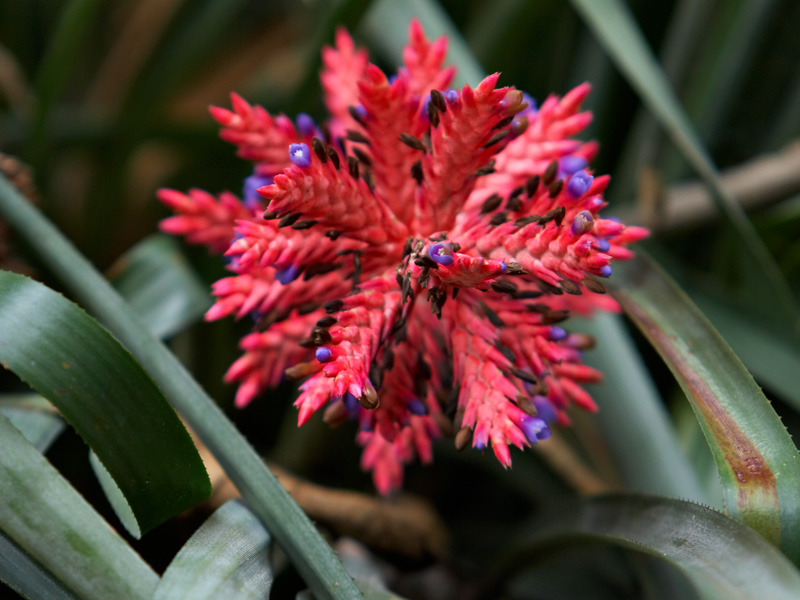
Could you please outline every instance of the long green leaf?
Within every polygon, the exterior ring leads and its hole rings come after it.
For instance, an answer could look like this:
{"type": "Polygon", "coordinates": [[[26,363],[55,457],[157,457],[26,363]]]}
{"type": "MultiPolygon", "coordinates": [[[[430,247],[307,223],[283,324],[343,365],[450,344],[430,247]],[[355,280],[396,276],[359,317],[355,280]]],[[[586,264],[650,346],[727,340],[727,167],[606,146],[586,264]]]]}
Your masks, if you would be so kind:
{"type": "Polygon", "coordinates": [[[154,527],[210,495],[211,487],[202,462],[185,428],[153,382],[111,335],[76,305],[39,283],[14,273],[0,272],[0,361],[56,406],[100,458],[123,492],[136,517],[135,536],[154,527]]]}
{"type": "Polygon", "coordinates": [[[160,338],[169,337],[201,317],[210,305],[210,295],[207,288],[190,268],[188,263],[180,252],[175,239],[161,234],[155,234],[143,240],[122,256],[111,268],[111,281],[152,334],[160,338]]]}
{"type": "Polygon", "coordinates": [[[788,600],[800,597],[800,573],[783,555],[752,530],[702,505],[676,499],[630,495],[610,495],[572,502],[561,502],[555,510],[545,513],[534,531],[505,564],[499,577],[505,579],[510,572],[530,565],[535,559],[552,555],[554,548],[570,543],[592,541],[606,542],[644,552],[666,560],[680,569],[687,577],[704,600],[751,600],[755,598],[768,598],[772,600],[788,600]]]}
{"type": "Polygon", "coordinates": [[[241,501],[231,500],[222,505],[192,536],[175,557],[165,572],[155,592],[154,600],[182,600],[187,597],[196,600],[212,600],[218,598],[235,598],[239,600],[267,598],[274,578],[269,556],[270,535],[257,518],[241,501]]]}
{"type": "MultiPolygon", "coordinates": [[[[150,599],[159,577],[21,434],[4,415],[0,415],[0,528],[11,541],[79,598],[106,600],[110,598],[150,599]]],[[[41,584],[47,586],[47,575],[41,574],[41,584]]]]}
{"type": "Polygon", "coordinates": [[[0,581],[4,582],[19,594],[27,598],[35,598],[41,600],[71,600],[77,598],[36,561],[0,531],[0,581]]]}
{"type": "Polygon", "coordinates": [[[678,440],[654,384],[633,343],[618,317],[613,315],[597,315],[590,320],[586,320],[574,325],[574,331],[584,331],[597,339],[597,348],[587,354],[587,363],[599,369],[604,375],[603,381],[590,389],[601,409],[596,417],[613,454],[615,463],[621,471],[626,489],[672,496],[704,502],[708,501],[687,460],[678,447],[678,440]]]}
{"type": "Polygon", "coordinates": [[[0,410],[25,437],[32,444],[41,452],[46,452],[52,443],[64,429],[64,421],[49,402],[37,394],[19,394],[0,396],[0,410]]]}
{"type": "Polygon", "coordinates": [[[23,198],[4,177],[0,176],[0,217],[13,227],[35,250],[76,297],[103,321],[127,347],[163,390],[168,399],[219,461],[250,507],[282,546],[305,580],[319,598],[359,598],[359,592],[331,549],[314,527],[308,518],[266,467],[259,456],[169,350],[151,335],[108,283],[53,225],[23,198]]]}
{"type": "Polygon", "coordinates": [[[710,447],[720,474],[726,511],[735,519],[748,525],[782,548],[791,559],[800,560],[800,463],[800,456],[779,418],[753,379],[727,344],[683,292],[651,261],[639,257],[616,272],[623,286],[614,293],[626,312],[663,358],[691,402],[710,447]]]}
{"type": "Polygon", "coordinates": [[[658,64],[626,6],[619,0],[572,0],[573,5],[645,103],[666,129],[673,141],[708,186],[712,197],[740,239],[746,260],[742,270],[745,277],[753,279],[744,287],[753,298],[768,297],[785,323],[796,329],[800,327],[800,311],[785,280],[738,203],[722,186],[718,172],[694,131],[678,101],[662,69],[658,64]]]}

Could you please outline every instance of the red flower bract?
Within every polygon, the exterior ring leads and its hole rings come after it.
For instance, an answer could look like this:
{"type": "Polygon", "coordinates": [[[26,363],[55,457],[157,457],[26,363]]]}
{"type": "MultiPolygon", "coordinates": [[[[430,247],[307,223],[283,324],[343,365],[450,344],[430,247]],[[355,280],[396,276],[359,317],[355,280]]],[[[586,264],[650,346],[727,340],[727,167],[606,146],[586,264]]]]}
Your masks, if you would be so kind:
{"type": "Polygon", "coordinates": [[[598,148],[570,138],[587,126],[592,117],[578,108],[590,89],[585,83],[561,98],[549,97],[539,108],[518,89],[497,86],[498,74],[489,76],[474,88],[449,89],[454,70],[442,67],[447,40],[429,43],[418,23],[412,22],[403,67],[390,80],[339,30],[335,48],[324,49],[322,81],[331,120],[319,127],[305,114],[294,123],[232,95],[233,110],[215,107],[210,112],[222,127],[222,138],[236,145],[241,157],[254,162],[254,174],[246,180],[243,203],[226,191],[218,200],[204,192],[161,190],[159,197],[179,214],[163,221],[162,229],[226,254],[233,275],[214,284],[216,301],[206,318],[254,316],[256,329],[242,340],[244,355],[231,366],[225,380],[240,382],[235,404],[242,406],[284,377],[304,380],[296,404],[301,425],[321,408],[328,423],[358,420],[363,468],[372,470],[376,487],[384,494],[401,486],[404,465],[419,457],[424,463],[432,459],[432,439],[454,434],[456,446],[491,447],[503,466],[511,465],[509,444],[522,448],[550,436],[549,422],[569,423],[566,410],[572,403],[589,410],[597,408],[581,384],[600,380],[601,374],[581,363],[580,350],[591,345],[589,336],[567,333],[559,324],[571,313],[618,309],[598,279],[611,276],[611,260],[631,257],[626,246],[648,232],[600,216],[608,176],[594,176],[588,165],[598,148]]]}

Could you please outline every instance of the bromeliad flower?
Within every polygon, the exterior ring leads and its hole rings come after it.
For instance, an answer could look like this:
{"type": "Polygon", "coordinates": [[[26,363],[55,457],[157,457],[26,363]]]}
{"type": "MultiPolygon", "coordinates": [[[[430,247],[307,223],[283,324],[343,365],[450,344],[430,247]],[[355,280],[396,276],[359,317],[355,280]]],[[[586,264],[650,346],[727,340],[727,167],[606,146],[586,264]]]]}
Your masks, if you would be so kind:
{"type": "Polygon", "coordinates": [[[225,139],[237,146],[240,156],[255,163],[254,174],[245,181],[243,202],[228,192],[216,199],[205,192],[162,190],[159,198],[179,214],[163,221],[162,229],[226,253],[233,275],[213,285],[217,301],[205,318],[254,316],[256,328],[240,342],[245,354],[232,365],[225,379],[240,383],[235,403],[241,407],[283,378],[304,379],[297,402],[300,426],[320,409],[329,424],[358,420],[363,467],[372,471],[377,488],[384,494],[401,486],[404,465],[417,458],[429,463],[435,437],[454,434],[456,447],[491,448],[504,467],[511,464],[509,444],[521,448],[550,437],[550,423],[568,424],[567,410],[573,403],[589,411],[597,408],[581,384],[598,381],[602,374],[581,363],[581,350],[591,345],[590,337],[565,331],[560,324],[572,311],[617,310],[600,281],[612,274],[611,260],[631,257],[626,246],[648,232],[600,215],[608,176],[595,176],[589,166],[597,145],[570,139],[590,122],[591,114],[578,110],[590,87],[582,84],[562,98],[550,97],[537,109],[533,101],[515,88],[497,86],[498,74],[489,76],[474,88],[450,89],[454,69],[443,67],[446,39],[429,43],[418,23],[412,22],[403,67],[389,79],[343,31],[337,32],[335,48],[324,49],[322,83],[331,118],[324,126],[301,114],[294,123],[284,115],[274,116],[233,94],[233,109],[211,108],[225,139]]]}

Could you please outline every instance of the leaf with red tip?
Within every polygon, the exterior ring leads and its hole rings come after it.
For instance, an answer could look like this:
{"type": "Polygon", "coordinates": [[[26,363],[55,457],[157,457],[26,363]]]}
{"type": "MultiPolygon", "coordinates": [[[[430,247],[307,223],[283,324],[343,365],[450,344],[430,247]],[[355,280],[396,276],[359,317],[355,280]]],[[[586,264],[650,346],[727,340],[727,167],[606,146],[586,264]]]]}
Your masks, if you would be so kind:
{"type": "Polygon", "coordinates": [[[639,257],[616,275],[622,275],[624,285],[614,293],[623,308],[662,356],[690,401],[713,454],[720,476],[726,510],[731,517],[757,530],[794,560],[800,559],[800,501],[796,492],[800,487],[800,456],[784,426],[756,383],[722,338],[688,298],[660,268],[651,261],[639,257]]]}

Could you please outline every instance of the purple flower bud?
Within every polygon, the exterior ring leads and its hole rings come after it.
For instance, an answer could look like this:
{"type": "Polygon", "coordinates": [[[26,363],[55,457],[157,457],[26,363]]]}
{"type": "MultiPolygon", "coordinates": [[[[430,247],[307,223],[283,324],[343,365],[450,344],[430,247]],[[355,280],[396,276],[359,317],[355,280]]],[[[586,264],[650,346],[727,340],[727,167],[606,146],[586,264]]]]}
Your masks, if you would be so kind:
{"type": "Polygon", "coordinates": [[[289,149],[289,157],[292,163],[302,168],[308,167],[311,163],[311,154],[308,145],[304,143],[300,143],[298,144],[290,144],[289,149]]]}
{"type": "Polygon", "coordinates": [[[436,262],[445,266],[450,265],[454,262],[454,258],[452,249],[450,245],[444,242],[439,242],[430,246],[428,252],[430,258],[436,262]]]}
{"type": "Polygon", "coordinates": [[[610,242],[605,238],[597,238],[594,243],[594,247],[597,251],[605,253],[609,251],[610,247],[610,242]]]}
{"type": "Polygon", "coordinates": [[[278,270],[275,275],[275,279],[279,281],[283,286],[293,281],[299,276],[300,270],[298,266],[291,263],[290,265],[278,270]]]}
{"type": "Polygon", "coordinates": [[[580,170],[572,175],[567,185],[567,193],[571,198],[576,199],[581,197],[587,192],[593,181],[594,177],[590,175],[584,170],[580,170]]]}
{"type": "Polygon", "coordinates": [[[569,155],[562,157],[559,161],[559,167],[560,171],[566,174],[573,174],[580,170],[584,169],[588,165],[588,161],[581,156],[569,155]]]}
{"type": "Polygon", "coordinates": [[[315,352],[315,356],[319,362],[324,363],[330,362],[332,359],[332,353],[331,349],[327,347],[322,346],[317,348],[315,352]]]}
{"type": "Polygon", "coordinates": [[[251,209],[258,209],[266,200],[256,191],[260,188],[274,183],[273,177],[263,176],[255,173],[244,180],[243,192],[244,202],[247,207],[251,209]]]}
{"type": "Polygon", "coordinates": [[[538,113],[538,106],[536,100],[532,96],[525,92],[523,92],[523,101],[528,103],[528,106],[524,109],[523,113],[531,113],[535,114],[538,113]]]}
{"type": "Polygon", "coordinates": [[[547,423],[551,423],[557,420],[557,413],[551,401],[547,397],[540,395],[536,395],[531,399],[536,409],[539,417],[547,423]]]}
{"type": "Polygon", "coordinates": [[[446,101],[450,103],[454,103],[459,97],[459,92],[454,89],[448,89],[443,95],[446,101]]]}
{"type": "Polygon", "coordinates": [[[570,230],[573,236],[578,236],[588,232],[593,228],[594,222],[593,216],[591,212],[587,210],[582,210],[574,218],[570,230]]]}
{"type": "Polygon", "coordinates": [[[563,340],[568,336],[567,332],[563,328],[556,326],[550,326],[550,341],[559,341],[563,340]]]}
{"type": "Polygon", "coordinates": [[[611,266],[609,265],[605,265],[600,269],[599,276],[605,277],[609,277],[612,275],[613,271],[611,266]]]}
{"type": "Polygon", "coordinates": [[[312,117],[305,113],[299,113],[296,120],[299,133],[303,137],[313,136],[316,130],[316,125],[312,117]]]}
{"type": "Polygon", "coordinates": [[[526,416],[522,421],[520,428],[531,443],[537,443],[540,439],[544,440],[550,437],[551,433],[547,424],[543,419],[536,417],[526,416]]]}
{"type": "Polygon", "coordinates": [[[415,415],[422,416],[427,414],[428,410],[427,406],[421,399],[417,398],[413,398],[407,402],[407,407],[410,412],[415,415]]]}
{"type": "Polygon", "coordinates": [[[357,398],[349,392],[345,392],[343,399],[344,404],[346,409],[351,412],[356,410],[359,406],[359,402],[357,398]]]}

